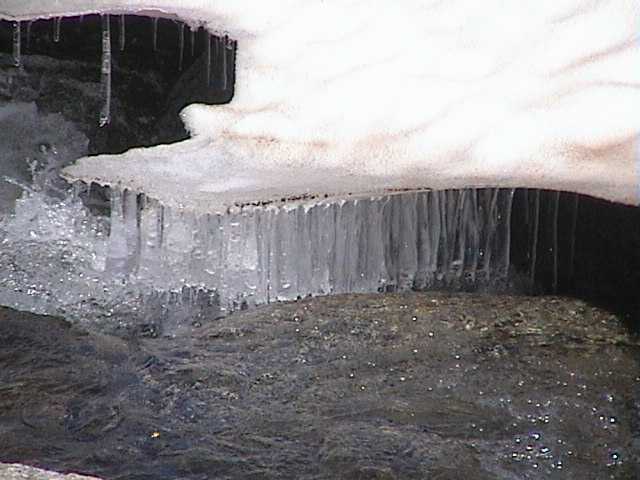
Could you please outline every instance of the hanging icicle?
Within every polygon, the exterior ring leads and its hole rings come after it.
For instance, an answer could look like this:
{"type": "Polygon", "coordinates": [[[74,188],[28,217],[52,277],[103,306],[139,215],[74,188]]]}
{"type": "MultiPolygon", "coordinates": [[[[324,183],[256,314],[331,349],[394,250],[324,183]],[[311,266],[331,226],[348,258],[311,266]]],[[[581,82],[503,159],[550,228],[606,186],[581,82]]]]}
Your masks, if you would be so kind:
{"type": "Polygon", "coordinates": [[[184,35],[185,25],[179,21],[178,26],[178,30],[179,28],[178,34],[179,44],[178,46],[179,52],[178,67],[181,72],[183,68],[184,52],[184,35]]]}
{"type": "Polygon", "coordinates": [[[126,40],[125,19],[125,15],[120,15],[119,22],[119,47],[120,51],[124,51],[125,49],[126,40]]]}
{"type": "Polygon", "coordinates": [[[575,254],[575,250],[576,232],[577,222],[579,203],[579,195],[575,193],[572,194],[571,215],[571,228],[570,239],[568,264],[568,274],[567,276],[569,281],[573,280],[575,264],[574,265],[575,254]]]}
{"type": "Polygon", "coordinates": [[[110,16],[106,14],[101,16],[102,22],[102,54],[101,77],[101,97],[103,102],[103,106],[100,113],[99,124],[102,128],[110,122],[111,86],[111,47],[110,24],[110,16]]]}
{"type": "Polygon", "coordinates": [[[551,225],[552,237],[552,290],[554,294],[557,293],[558,287],[558,220],[560,191],[554,191],[553,196],[551,225]]]}
{"type": "Polygon", "coordinates": [[[222,80],[222,89],[225,90],[227,89],[227,59],[228,51],[229,39],[227,35],[225,35],[222,40],[222,46],[221,50],[222,56],[221,60],[222,62],[222,74],[221,72],[222,80]]]}
{"type": "Polygon", "coordinates": [[[60,40],[61,19],[61,18],[62,17],[56,17],[54,20],[54,26],[53,39],[54,43],[58,43],[60,40]]]}
{"type": "Polygon", "coordinates": [[[158,18],[153,18],[152,21],[152,40],[153,52],[157,51],[157,47],[158,27],[158,18]]]}
{"type": "Polygon", "coordinates": [[[195,55],[195,50],[196,34],[196,30],[192,27],[190,25],[190,30],[191,50],[191,57],[193,58],[195,55]]]}
{"type": "Polygon", "coordinates": [[[82,24],[84,21],[84,15],[82,14],[80,15],[79,16],[79,20],[82,24]]]}
{"type": "Polygon", "coordinates": [[[206,86],[208,87],[210,86],[211,72],[211,34],[208,32],[206,32],[205,39],[205,61],[206,63],[205,67],[206,73],[206,86]]]}
{"type": "Polygon", "coordinates": [[[535,286],[535,275],[537,260],[537,250],[539,231],[540,200],[540,190],[536,188],[534,198],[533,224],[533,228],[530,257],[530,279],[531,287],[535,286]]]}
{"type": "Polygon", "coordinates": [[[21,22],[17,21],[13,23],[13,63],[15,67],[20,68],[22,67],[21,52],[21,22]]]}
{"type": "Polygon", "coordinates": [[[31,43],[31,33],[32,25],[33,21],[28,21],[27,23],[26,36],[26,47],[27,51],[30,51],[31,43]]]}

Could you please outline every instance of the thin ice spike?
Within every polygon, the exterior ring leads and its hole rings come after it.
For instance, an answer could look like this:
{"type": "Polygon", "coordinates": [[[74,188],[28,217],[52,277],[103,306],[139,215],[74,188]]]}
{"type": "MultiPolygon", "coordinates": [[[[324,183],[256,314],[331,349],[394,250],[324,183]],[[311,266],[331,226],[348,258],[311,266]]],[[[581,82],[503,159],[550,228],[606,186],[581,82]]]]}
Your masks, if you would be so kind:
{"type": "Polygon", "coordinates": [[[19,68],[22,66],[21,53],[21,22],[17,21],[13,23],[13,62],[15,67],[19,68]]]}
{"type": "Polygon", "coordinates": [[[535,275],[537,259],[537,251],[538,241],[539,227],[540,205],[540,190],[536,188],[534,198],[533,227],[533,234],[531,250],[530,257],[530,279],[531,287],[533,287],[535,283],[535,275]]]}
{"type": "Polygon", "coordinates": [[[554,192],[552,208],[553,208],[552,221],[552,240],[553,244],[552,249],[553,274],[552,281],[553,294],[557,293],[558,287],[558,219],[559,207],[560,191],[554,192]]]}
{"type": "Polygon", "coordinates": [[[158,29],[158,18],[153,18],[152,21],[152,40],[153,52],[157,51],[157,47],[158,29]]]}
{"type": "Polygon", "coordinates": [[[104,103],[100,113],[99,126],[103,127],[110,122],[111,86],[111,46],[110,23],[110,16],[107,14],[102,15],[102,54],[101,77],[101,95],[104,103]]]}
{"type": "Polygon", "coordinates": [[[206,71],[206,86],[208,87],[210,86],[211,70],[211,35],[207,31],[205,37],[206,38],[205,45],[205,57],[206,65],[205,67],[206,71]]]}
{"type": "Polygon", "coordinates": [[[30,51],[31,43],[31,32],[33,21],[29,21],[27,22],[26,35],[26,48],[29,52],[30,51]]]}
{"type": "Polygon", "coordinates": [[[54,43],[58,43],[60,40],[61,21],[61,17],[56,17],[54,20],[54,26],[53,39],[54,43]]]}
{"type": "Polygon", "coordinates": [[[120,15],[119,22],[119,47],[120,51],[125,51],[126,39],[125,15],[120,15]]]}
{"type": "Polygon", "coordinates": [[[573,280],[575,264],[574,262],[575,256],[575,250],[576,232],[577,222],[579,203],[579,198],[578,194],[574,193],[572,198],[571,221],[571,229],[569,250],[568,269],[568,278],[570,281],[573,280]]]}
{"type": "Polygon", "coordinates": [[[184,34],[185,26],[183,23],[179,23],[178,27],[179,29],[178,35],[179,37],[179,52],[178,67],[181,72],[183,68],[184,54],[184,34]]]}
{"type": "Polygon", "coordinates": [[[193,27],[190,27],[190,31],[191,49],[191,57],[194,57],[195,55],[195,50],[196,34],[196,30],[193,29],[193,27]]]}
{"type": "Polygon", "coordinates": [[[227,90],[227,59],[229,42],[229,38],[225,35],[222,41],[222,59],[221,57],[222,65],[222,86],[223,90],[227,90]]]}

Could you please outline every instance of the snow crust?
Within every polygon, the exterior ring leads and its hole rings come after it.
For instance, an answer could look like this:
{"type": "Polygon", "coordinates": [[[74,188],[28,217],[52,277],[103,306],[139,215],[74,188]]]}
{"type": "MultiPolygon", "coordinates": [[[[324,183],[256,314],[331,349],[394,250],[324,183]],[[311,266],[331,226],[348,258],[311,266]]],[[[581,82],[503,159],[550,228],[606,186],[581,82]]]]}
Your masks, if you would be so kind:
{"type": "Polygon", "coordinates": [[[125,12],[177,16],[192,24],[201,24],[213,32],[227,31],[238,43],[235,98],[226,106],[190,105],[181,114],[193,139],[174,145],[132,150],[122,155],[85,158],[65,171],[69,178],[112,184],[141,191],[167,204],[218,211],[239,203],[277,200],[303,195],[366,194],[397,189],[436,188],[492,185],[570,190],[632,204],[640,204],[637,137],[640,130],[640,55],[638,37],[639,2],[635,0],[542,0],[538,2],[453,0],[447,2],[423,0],[233,0],[91,0],[3,0],[0,17],[19,19],[97,12],[125,12]]]}

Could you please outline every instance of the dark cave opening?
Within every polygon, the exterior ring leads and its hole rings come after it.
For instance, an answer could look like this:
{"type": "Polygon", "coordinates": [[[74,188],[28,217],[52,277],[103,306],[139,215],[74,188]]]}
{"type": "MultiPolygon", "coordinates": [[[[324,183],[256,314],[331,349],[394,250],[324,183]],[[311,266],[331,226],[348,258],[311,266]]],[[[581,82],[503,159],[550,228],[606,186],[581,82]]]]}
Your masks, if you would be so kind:
{"type": "Polygon", "coordinates": [[[42,112],[60,112],[69,120],[77,124],[90,140],[88,154],[119,153],[131,148],[178,141],[188,137],[178,116],[183,107],[192,103],[227,104],[233,98],[235,73],[234,65],[236,43],[225,36],[214,36],[203,28],[192,28],[177,20],[131,15],[110,15],[112,87],[112,121],[104,127],[97,125],[100,106],[100,78],[102,55],[102,18],[99,14],[86,16],[20,22],[20,68],[14,68],[14,22],[0,21],[0,101],[34,101],[42,112]]]}

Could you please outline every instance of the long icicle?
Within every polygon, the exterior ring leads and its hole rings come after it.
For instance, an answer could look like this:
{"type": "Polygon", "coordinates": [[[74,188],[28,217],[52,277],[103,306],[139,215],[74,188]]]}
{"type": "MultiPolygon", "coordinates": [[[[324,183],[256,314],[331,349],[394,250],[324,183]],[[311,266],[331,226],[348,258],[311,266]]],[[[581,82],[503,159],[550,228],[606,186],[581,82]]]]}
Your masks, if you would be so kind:
{"type": "Polygon", "coordinates": [[[153,51],[156,52],[157,50],[158,27],[158,19],[157,17],[152,19],[152,43],[153,51]]]}
{"type": "Polygon", "coordinates": [[[179,31],[178,30],[179,44],[179,54],[178,65],[179,71],[182,71],[183,67],[184,55],[184,33],[185,27],[184,23],[180,22],[178,25],[179,31]]]}
{"type": "Polygon", "coordinates": [[[553,294],[557,293],[558,285],[558,222],[559,204],[560,192],[556,191],[553,195],[553,202],[552,206],[553,210],[552,219],[552,241],[553,243],[552,250],[553,273],[552,282],[553,294]]]}
{"type": "Polygon", "coordinates": [[[505,222],[505,233],[506,231],[504,242],[505,242],[504,259],[503,258],[504,266],[504,276],[505,281],[508,281],[511,258],[511,222],[513,202],[515,193],[515,189],[511,188],[506,190],[507,198],[507,207],[502,220],[505,222]]]}
{"type": "Polygon", "coordinates": [[[27,23],[27,51],[31,51],[31,25],[33,24],[33,20],[29,20],[27,23]]]}
{"type": "Polygon", "coordinates": [[[227,86],[227,59],[229,43],[229,38],[225,35],[222,41],[222,59],[221,57],[222,65],[222,87],[226,92],[227,86]]]}
{"type": "Polygon", "coordinates": [[[573,197],[571,215],[571,226],[569,251],[568,268],[568,280],[573,281],[574,271],[575,245],[576,235],[577,220],[579,204],[579,195],[574,192],[573,197]]]}
{"type": "Polygon", "coordinates": [[[110,109],[111,105],[111,46],[110,23],[110,16],[107,14],[102,15],[102,53],[101,76],[101,96],[104,102],[100,113],[99,124],[101,128],[110,123],[111,115],[110,109]]]}
{"type": "Polygon", "coordinates": [[[534,199],[533,227],[533,235],[530,258],[530,279],[531,287],[533,288],[535,281],[535,274],[537,259],[538,232],[539,228],[540,199],[540,190],[536,188],[534,199]]]}
{"type": "Polygon", "coordinates": [[[21,68],[22,64],[21,55],[21,22],[17,21],[13,23],[13,63],[16,68],[21,68]]]}
{"type": "Polygon", "coordinates": [[[210,85],[211,71],[211,35],[209,32],[205,32],[205,58],[206,66],[205,64],[206,74],[206,85],[207,89],[210,85]]]}
{"type": "Polygon", "coordinates": [[[195,55],[195,49],[196,35],[196,31],[191,25],[190,27],[190,38],[191,44],[190,42],[191,52],[192,59],[195,55]]]}
{"type": "Polygon", "coordinates": [[[125,51],[126,39],[125,15],[120,15],[119,22],[119,50],[121,51],[125,51]]]}
{"type": "Polygon", "coordinates": [[[61,21],[61,17],[56,17],[54,20],[54,26],[53,39],[54,43],[58,43],[60,40],[61,21]]]}

